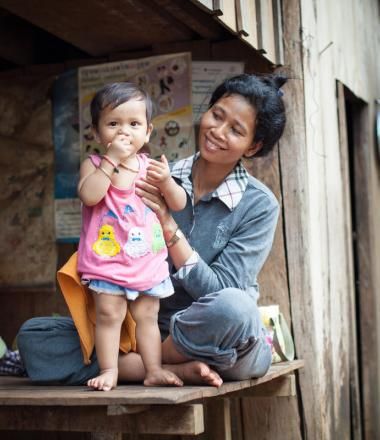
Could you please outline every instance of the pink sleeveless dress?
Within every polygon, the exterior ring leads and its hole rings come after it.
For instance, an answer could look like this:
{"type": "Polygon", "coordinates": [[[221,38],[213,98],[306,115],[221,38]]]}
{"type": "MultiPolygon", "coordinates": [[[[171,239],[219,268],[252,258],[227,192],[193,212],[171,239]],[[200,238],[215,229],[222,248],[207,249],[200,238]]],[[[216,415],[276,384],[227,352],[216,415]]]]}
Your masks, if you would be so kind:
{"type": "MultiPolygon", "coordinates": [[[[174,292],[170,281],[167,259],[167,250],[159,221],[155,213],[143,203],[141,199],[135,192],[134,182],[129,189],[120,189],[111,184],[105,197],[95,206],[82,206],[82,225],[78,253],[78,272],[83,280],[99,280],[114,284],[130,290],[145,293],[164,282],[171,290],[159,296],[168,296],[174,292]]],[[[139,172],[135,180],[145,177],[149,159],[143,154],[137,155],[139,163],[139,172]]],[[[94,155],[89,157],[97,168],[100,164],[101,157],[94,155]]]]}

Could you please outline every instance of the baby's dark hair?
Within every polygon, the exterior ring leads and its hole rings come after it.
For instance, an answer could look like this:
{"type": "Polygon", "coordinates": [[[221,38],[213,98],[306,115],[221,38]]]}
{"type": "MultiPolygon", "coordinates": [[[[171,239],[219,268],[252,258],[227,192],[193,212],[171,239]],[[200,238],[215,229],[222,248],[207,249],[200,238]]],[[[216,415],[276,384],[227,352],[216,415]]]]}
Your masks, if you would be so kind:
{"type": "Polygon", "coordinates": [[[145,102],[146,108],[146,115],[148,126],[150,123],[152,118],[153,108],[151,97],[144,90],[133,83],[129,82],[117,82],[108,84],[103,87],[96,93],[91,102],[90,110],[91,110],[92,125],[97,129],[101,112],[107,107],[113,109],[126,102],[132,99],[137,99],[145,102]]]}
{"type": "Polygon", "coordinates": [[[251,74],[242,74],[230,78],[226,80],[216,88],[210,100],[209,107],[211,107],[220,99],[224,96],[236,95],[240,95],[246,99],[254,109],[256,113],[256,124],[254,142],[262,142],[262,147],[255,156],[264,156],[269,153],[280,138],[284,130],[286,121],[285,108],[282,98],[281,86],[286,83],[287,78],[281,74],[277,75],[275,74],[262,76],[258,76],[251,74]]]}

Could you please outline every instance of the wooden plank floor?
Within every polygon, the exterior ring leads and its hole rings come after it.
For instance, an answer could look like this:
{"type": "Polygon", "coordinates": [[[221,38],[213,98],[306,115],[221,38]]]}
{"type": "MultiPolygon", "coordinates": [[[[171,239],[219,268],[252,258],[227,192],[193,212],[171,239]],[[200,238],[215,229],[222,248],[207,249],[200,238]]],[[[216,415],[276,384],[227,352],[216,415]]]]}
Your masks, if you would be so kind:
{"type": "Polygon", "coordinates": [[[304,363],[301,359],[289,362],[285,362],[272,365],[267,374],[262,378],[233,382],[226,382],[219,388],[208,386],[160,387],[145,387],[141,385],[119,385],[117,389],[109,392],[93,391],[84,386],[37,385],[26,378],[6,377],[0,377],[0,405],[11,406],[33,405],[38,406],[90,406],[119,405],[170,405],[195,401],[216,396],[220,396],[242,390],[265,383],[303,367],[304,363]]]}

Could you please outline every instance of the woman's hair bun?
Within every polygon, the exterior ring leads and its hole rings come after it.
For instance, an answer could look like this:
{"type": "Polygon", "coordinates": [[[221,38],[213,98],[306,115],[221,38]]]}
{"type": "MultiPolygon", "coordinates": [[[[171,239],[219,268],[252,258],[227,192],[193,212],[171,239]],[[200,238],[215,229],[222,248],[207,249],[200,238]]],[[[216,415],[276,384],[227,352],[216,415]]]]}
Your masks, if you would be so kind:
{"type": "Polygon", "coordinates": [[[288,78],[284,74],[280,73],[278,74],[274,74],[263,76],[260,77],[263,82],[267,85],[272,87],[278,90],[286,83],[288,78]]]}
{"type": "Polygon", "coordinates": [[[286,83],[288,79],[285,75],[280,73],[280,74],[273,75],[273,83],[276,88],[279,89],[286,83]]]}

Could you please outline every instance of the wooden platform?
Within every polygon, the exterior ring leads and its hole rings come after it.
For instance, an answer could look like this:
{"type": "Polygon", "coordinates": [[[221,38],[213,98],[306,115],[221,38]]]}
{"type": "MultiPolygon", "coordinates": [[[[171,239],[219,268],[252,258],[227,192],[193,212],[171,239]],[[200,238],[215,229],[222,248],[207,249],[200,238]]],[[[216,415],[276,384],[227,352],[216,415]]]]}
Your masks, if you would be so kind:
{"type": "Polygon", "coordinates": [[[121,439],[121,433],[139,434],[196,435],[204,431],[203,404],[209,401],[215,401],[215,409],[220,412],[224,419],[229,417],[227,397],[262,396],[286,396],[295,395],[295,384],[294,371],[303,367],[303,360],[274,364],[263,378],[225,383],[219,388],[207,386],[185,386],[180,388],[158,387],[147,387],[135,385],[121,385],[115,390],[108,392],[92,391],[83,386],[58,386],[36,385],[26,378],[0,377],[0,430],[80,431],[93,433],[94,439],[100,431],[103,439],[106,432],[109,439],[121,439]]]}

